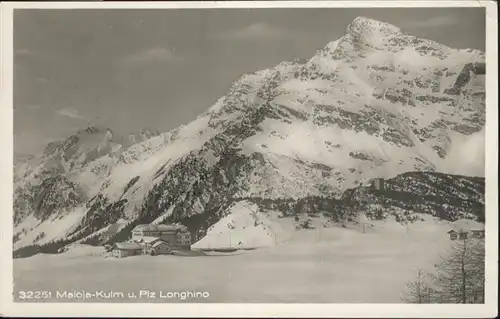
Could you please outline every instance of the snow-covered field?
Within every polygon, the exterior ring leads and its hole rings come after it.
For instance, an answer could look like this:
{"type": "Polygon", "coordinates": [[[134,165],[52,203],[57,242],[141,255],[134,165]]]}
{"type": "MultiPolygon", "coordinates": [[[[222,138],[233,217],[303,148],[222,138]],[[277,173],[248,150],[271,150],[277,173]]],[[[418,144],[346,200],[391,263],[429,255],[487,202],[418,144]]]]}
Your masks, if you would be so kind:
{"type": "Polygon", "coordinates": [[[79,245],[61,255],[39,255],[28,258],[14,260],[15,298],[19,297],[19,291],[51,291],[51,301],[62,302],[78,301],[70,298],[56,298],[56,293],[80,291],[95,293],[99,291],[124,293],[124,297],[111,299],[99,298],[84,299],[88,301],[121,302],[288,302],[311,303],[398,303],[407,281],[413,279],[417,268],[430,268],[451,243],[446,233],[451,227],[445,222],[429,220],[411,225],[407,228],[391,221],[373,222],[374,226],[366,228],[364,234],[360,229],[333,227],[293,231],[288,241],[282,242],[276,246],[251,250],[240,250],[234,253],[209,253],[205,256],[182,257],[178,256],[137,256],[121,259],[105,258],[102,248],[79,245]],[[208,298],[180,298],[180,294],[173,296],[174,292],[188,292],[209,293],[208,298]],[[127,298],[130,291],[138,294],[140,290],[154,292],[155,296],[144,293],[142,298],[127,298]]]}

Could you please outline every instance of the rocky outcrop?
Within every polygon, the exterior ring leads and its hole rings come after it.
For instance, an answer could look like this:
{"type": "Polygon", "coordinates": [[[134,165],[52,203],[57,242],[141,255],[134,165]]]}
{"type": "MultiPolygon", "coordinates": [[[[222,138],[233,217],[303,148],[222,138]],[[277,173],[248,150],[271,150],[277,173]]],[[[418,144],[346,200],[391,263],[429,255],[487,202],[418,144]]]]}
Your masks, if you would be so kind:
{"type": "Polygon", "coordinates": [[[466,63],[463,68],[459,74],[453,86],[449,88],[444,91],[445,94],[455,95],[459,95],[466,86],[471,80],[472,76],[477,75],[486,75],[486,68],[485,63],[466,63]]]}
{"type": "Polygon", "coordinates": [[[55,175],[46,178],[38,185],[32,185],[16,189],[14,195],[14,225],[18,224],[27,216],[31,215],[40,221],[44,221],[53,214],[62,210],[69,210],[85,202],[85,197],[76,185],[63,176],[59,175],[55,175]]]}
{"type": "Polygon", "coordinates": [[[440,218],[444,220],[453,221],[460,219],[473,219],[481,222],[485,222],[485,215],[484,178],[470,177],[430,172],[408,172],[391,179],[385,180],[384,189],[379,190],[369,187],[361,187],[346,191],[342,197],[343,207],[365,213],[368,217],[382,219],[392,215],[400,222],[413,221],[425,214],[440,218]]]}

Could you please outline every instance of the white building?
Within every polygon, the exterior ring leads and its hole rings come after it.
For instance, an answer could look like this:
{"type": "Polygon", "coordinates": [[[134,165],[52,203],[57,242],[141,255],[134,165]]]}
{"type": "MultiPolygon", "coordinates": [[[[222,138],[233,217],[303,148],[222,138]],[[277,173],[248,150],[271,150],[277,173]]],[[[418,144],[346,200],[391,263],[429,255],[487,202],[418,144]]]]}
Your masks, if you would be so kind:
{"type": "Polygon", "coordinates": [[[132,241],[140,242],[146,240],[150,240],[147,238],[155,238],[160,239],[165,242],[174,247],[177,247],[181,249],[190,249],[191,244],[192,240],[191,235],[185,226],[176,224],[172,225],[159,225],[143,224],[135,227],[132,231],[132,241]]]}

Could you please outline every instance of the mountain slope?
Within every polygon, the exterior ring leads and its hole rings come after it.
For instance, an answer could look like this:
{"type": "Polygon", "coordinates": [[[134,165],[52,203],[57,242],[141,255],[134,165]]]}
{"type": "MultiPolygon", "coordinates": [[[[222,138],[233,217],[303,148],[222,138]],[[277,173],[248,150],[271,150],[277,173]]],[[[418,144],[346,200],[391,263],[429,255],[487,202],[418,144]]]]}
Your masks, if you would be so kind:
{"type": "Polygon", "coordinates": [[[431,222],[437,220],[453,225],[467,221],[475,225],[480,225],[485,222],[484,199],[484,179],[431,172],[408,172],[385,181],[384,190],[377,190],[365,185],[346,190],[340,199],[323,197],[308,197],[297,200],[286,198],[275,200],[257,197],[239,199],[233,202],[226,211],[223,218],[208,228],[206,236],[196,243],[193,247],[207,249],[232,247],[251,248],[280,244],[288,241],[304,228],[322,228],[336,225],[347,228],[360,230],[368,227],[376,221],[394,220],[404,226],[421,227],[420,222],[431,222]]]}
{"type": "MultiPolygon", "coordinates": [[[[15,220],[16,247],[58,239],[68,242],[93,238],[96,242],[125,239],[133,225],[146,222],[183,221],[199,239],[204,235],[208,227],[227,214],[231,203],[246,198],[260,198],[271,201],[286,199],[297,201],[308,197],[340,198],[345,190],[362,184],[367,178],[376,177],[391,178],[409,171],[428,171],[447,172],[448,154],[459,141],[482,134],[485,120],[484,54],[474,50],[455,50],[431,41],[405,34],[395,26],[360,17],[349,24],[343,37],[330,43],[305,62],[284,62],[270,69],[243,76],[232,85],[227,94],[194,121],[168,133],[144,135],[145,140],[129,139],[134,144],[125,146],[114,141],[112,133],[106,130],[84,133],[85,138],[71,138],[61,144],[50,145],[43,155],[16,169],[15,220]],[[52,219],[73,216],[66,226],[58,226],[56,230],[46,230],[52,235],[34,240],[39,229],[50,228],[52,219]],[[36,199],[41,184],[48,194],[60,188],[66,190],[45,204],[36,199]],[[105,229],[119,221],[125,221],[112,239],[103,237],[105,229]],[[55,184],[49,180],[59,175],[55,184]]],[[[462,166],[454,169],[464,175],[477,173],[477,167],[462,166]]],[[[478,161],[467,161],[474,166],[478,161]]]]}

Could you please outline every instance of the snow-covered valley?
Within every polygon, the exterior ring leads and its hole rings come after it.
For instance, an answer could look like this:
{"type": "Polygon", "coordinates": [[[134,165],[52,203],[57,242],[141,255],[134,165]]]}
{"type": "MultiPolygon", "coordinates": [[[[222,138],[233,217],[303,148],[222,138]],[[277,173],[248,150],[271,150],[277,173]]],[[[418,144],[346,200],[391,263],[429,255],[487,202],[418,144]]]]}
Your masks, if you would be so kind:
{"type": "MultiPolygon", "coordinates": [[[[65,253],[56,255],[44,254],[14,260],[15,292],[33,290],[48,290],[52,292],[54,302],[73,302],[79,299],[55,298],[56,291],[105,291],[124,292],[127,302],[265,302],[272,303],[289,302],[312,303],[399,303],[407,281],[415,275],[417,268],[430,268],[447,249],[451,242],[446,233],[451,228],[449,223],[432,219],[405,227],[393,221],[372,221],[373,226],[363,232],[359,227],[344,228],[335,226],[307,230],[287,231],[287,240],[275,246],[253,250],[242,250],[232,253],[215,253],[207,252],[205,256],[186,257],[176,256],[136,256],[123,259],[105,258],[103,248],[83,245],[65,253]],[[168,292],[196,291],[209,293],[209,298],[179,298],[159,299],[159,291],[168,292]],[[129,299],[126,294],[142,290],[156,292],[155,298],[129,299]]],[[[278,222],[285,228],[293,222],[293,218],[285,218],[278,222]]],[[[92,298],[93,301],[118,302],[124,299],[92,298]]]]}

